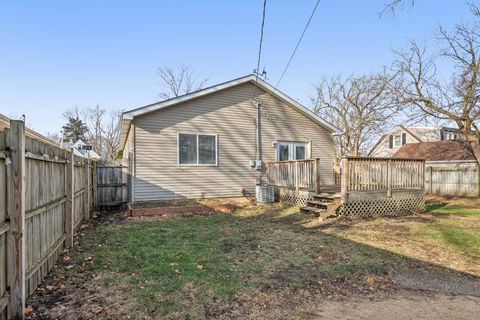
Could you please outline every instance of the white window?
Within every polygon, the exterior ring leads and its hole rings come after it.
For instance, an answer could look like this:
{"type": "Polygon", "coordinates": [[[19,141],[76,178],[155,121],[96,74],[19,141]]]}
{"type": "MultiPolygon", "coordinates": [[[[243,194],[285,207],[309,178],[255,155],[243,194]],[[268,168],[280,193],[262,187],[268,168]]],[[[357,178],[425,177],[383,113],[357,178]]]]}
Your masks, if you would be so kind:
{"type": "Polygon", "coordinates": [[[307,143],[297,142],[290,142],[285,141],[276,143],[276,161],[299,160],[303,160],[308,158],[307,146],[308,147],[307,143]]]}
{"type": "Polygon", "coordinates": [[[400,134],[398,134],[394,136],[394,147],[401,147],[402,145],[402,135],[400,134]]]}
{"type": "Polygon", "coordinates": [[[217,136],[213,134],[180,133],[178,135],[178,164],[183,165],[213,166],[217,165],[217,136]]]}

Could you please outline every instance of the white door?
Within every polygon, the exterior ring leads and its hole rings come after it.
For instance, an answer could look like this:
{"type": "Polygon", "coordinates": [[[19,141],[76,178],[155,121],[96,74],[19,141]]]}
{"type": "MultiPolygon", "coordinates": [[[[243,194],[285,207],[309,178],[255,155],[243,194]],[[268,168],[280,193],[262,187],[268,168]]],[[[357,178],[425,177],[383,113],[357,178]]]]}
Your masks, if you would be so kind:
{"type": "Polygon", "coordinates": [[[297,142],[278,142],[276,149],[276,160],[278,161],[299,160],[303,160],[308,158],[307,154],[307,143],[297,142]]]}

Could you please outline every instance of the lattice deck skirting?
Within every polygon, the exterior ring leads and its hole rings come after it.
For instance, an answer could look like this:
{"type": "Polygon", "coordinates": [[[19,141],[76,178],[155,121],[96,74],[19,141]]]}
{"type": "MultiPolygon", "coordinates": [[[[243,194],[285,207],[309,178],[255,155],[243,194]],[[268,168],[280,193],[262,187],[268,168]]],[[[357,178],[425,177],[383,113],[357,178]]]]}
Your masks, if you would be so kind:
{"type": "Polygon", "coordinates": [[[302,191],[297,194],[292,190],[282,189],[278,189],[280,190],[276,190],[276,198],[280,200],[281,202],[285,202],[289,204],[301,206],[305,206],[307,205],[307,201],[309,201],[313,199],[313,194],[307,191],[302,191]]]}
{"type": "Polygon", "coordinates": [[[395,216],[407,214],[411,214],[413,212],[425,210],[425,202],[423,196],[409,196],[402,196],[372,200],[363,201],[359,200],[352,202],[342,204],[337,213],[338,216],[346,218],[361,218],[385,216],[395,216]]]}

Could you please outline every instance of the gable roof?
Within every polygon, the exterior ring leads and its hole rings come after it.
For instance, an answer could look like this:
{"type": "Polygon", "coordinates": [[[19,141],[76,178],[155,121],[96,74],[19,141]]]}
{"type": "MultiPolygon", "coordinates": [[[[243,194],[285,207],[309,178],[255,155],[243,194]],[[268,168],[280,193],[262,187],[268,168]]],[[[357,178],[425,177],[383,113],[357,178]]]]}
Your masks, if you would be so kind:
{"type": "Polygon", "coordinates": [[[423,159],[430,161],[466,160],[476,160],[476,159],[470,147],[466,142],[458,141],[451,141],[446,140],[442,141],[425,142],[406,144],[401,147],[393,156],[395,158],[400,158],[423,159]]]}
{"type": "Polygon", "coordinates": [[[423,140],[416,135],[408,128],[402,125],[398,125],[398,127],[399,127],[407,133],[411,135],[411,136],[419,142],[423,142],[423,140]]]}
{"type": "Polygon", "coordinates": [[[277,89],[265,81],[252,74],[236,79],[216,85],[177,97],[141,107],[124,112],[122,116],[122,127],[120,141],[120,150],[124,147],[132,120],[136,117],[184,102],[210,94],[245,83],[251,83],[266,91],[282,101],[287,103],[309,118],[313,121],[330,131],[337,133],[340,131],[334,126],[320,117],[310,110],[277,89]]]}
{"type": "Polygon", "coordinates": [[[392,134],[393,130],[397,127],[401,128],[401,129],[410,135],[416,140],[419,142],[423,142],[424,141],[415,134],[408,128],[403,125],[399,124],[393,127],[388,134],[383,134],[377,142],[371,149],[368,154],[369,156],[383,143],[384,139],[392,134]]]}
{"type": "MultiPolygon", "coordinates": [[[[58,147],[60,145],[56,142],[37,132],[25,126],[25,134],[27,137],[35,139],[44,143],[58,147]]],[[[0,131],[2,131],[7,128],[10,128],[10,118],[9,118],[2,114],[0,114],[0,131]]]]}

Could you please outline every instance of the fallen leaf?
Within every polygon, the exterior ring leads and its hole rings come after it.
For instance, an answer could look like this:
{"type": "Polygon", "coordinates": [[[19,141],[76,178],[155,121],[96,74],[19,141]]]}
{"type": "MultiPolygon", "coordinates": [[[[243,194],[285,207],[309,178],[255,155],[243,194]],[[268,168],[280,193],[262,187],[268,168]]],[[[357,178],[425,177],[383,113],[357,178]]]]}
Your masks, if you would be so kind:
{"type": "Polygon", "coordinates": [[[92,259],[92,257],[90,256],[88,257],[87,258],[86,256],[85,261],[91,261],[92,259]]]}
{"type": "Polygon", "coordinates": [[[70,259],[70,257],[66,255],[64,256],[63,257],[63,261],[69,261],[70,259]]]}
{"type": "Polygon", "coordinates": [[[64,268],[68,270],[74,267],[74,265],[69,265],[64,268]]]}
{"type": "Polygon", "coordinates": [[[199,264],[195,267],[200,270],[204,269],[204,266],[200,264],[199,264]]]}
{"type": "Polygon", "coordinates": [[[93,313],[96,315],[97,315],[103,312],[104,310],[104,308],[99,306],[94,308],[90,311],[93,313]]]}
{"type": "Polygon", "coordinates": [[[33,307],[30,305],[28,305],[25,309],[25,311],[24,309],[25,314],[29,314],[29,313],[33,312],[33,307]]]}
{"type": "Polygon", "coordinates": [[[49,291],[52,291],[54,288],[54,286],[47,285],[45,288],[49,291]]]}
{"type": "Polygon", "coordinates": [[[366,281],[367,285],[370,287],[372,287],[374,285],[375,281],[376,280],[372,277],[368,277],[366,281]]]}
{"type": "Polygon", "coordinates": [[[58,282],[58,283],[55,284],[54,289],[57,290],[62,288],[64,286],[62,284],[58,282]]]}
{"type": "Polygon", "coordinates": [[[179,275],[181,274],[181,271],[177,269],[175,269],[176,274],[179,275]]]}

